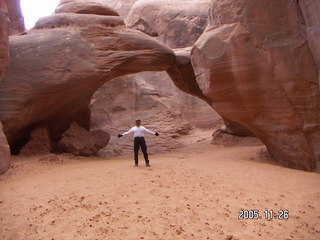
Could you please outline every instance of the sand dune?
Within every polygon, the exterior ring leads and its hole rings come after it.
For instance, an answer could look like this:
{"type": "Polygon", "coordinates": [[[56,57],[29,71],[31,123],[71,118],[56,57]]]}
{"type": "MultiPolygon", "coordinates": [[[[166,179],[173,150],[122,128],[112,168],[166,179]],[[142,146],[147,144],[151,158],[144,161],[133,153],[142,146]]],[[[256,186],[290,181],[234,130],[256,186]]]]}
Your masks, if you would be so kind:
{"type": "Polygon", "coordinates": [[[315,240],[320,239],[320,174],[293,170],[279,166],[269,161],[262,153],[264,146],[247,142],[231,147],[211,145],[207,139],[186,148],[164,154],[151,156],[151,168],[146,168],[141,160],[139,168],[134,168],[131,156],[120,157],[108,159],[75,157],[68,155],[47,155],[30,158],[15,157],[13,168],[0,178],[0,239],[24,240],[43,239],[99,239],[118,240],[155,239],[202,239],[302,239],[315,240]],[[267,209],[276,212],[281,209],[289,211],[289,220],[266,220],[262,212],[267,209]],[[239,209],[258,209],[262,219],[238,220],[239,209]]]}

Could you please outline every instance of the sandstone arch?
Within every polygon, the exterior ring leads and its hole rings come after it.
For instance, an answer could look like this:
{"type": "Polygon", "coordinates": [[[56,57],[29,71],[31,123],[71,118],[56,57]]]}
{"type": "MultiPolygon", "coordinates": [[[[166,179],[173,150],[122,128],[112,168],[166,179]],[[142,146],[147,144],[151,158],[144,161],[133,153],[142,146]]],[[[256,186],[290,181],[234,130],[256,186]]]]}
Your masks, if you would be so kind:
{"type": "Polygon", "coordinates": [[[190,86],[182,81],[183,68],[186,64],[188,73],[193,73],[188,55],[179,53],[178,56],[170,49],[156,40],[138,31],[129,29],[125,27],[120,17],[107,15],[64,13],[59,13],[40,20],[34,29],[23,35],[10,37],[11,52],[11,64],[7,75],[0,87],[0,118],[4,124],[4,131],[13,152],[17,153],[24,144],[28,141],[30,132],[39,125],[47,128],[53,145],[60,139],[61,135],[69,126],[71,122],[75,121],[84,128],[89,129],[90,125],[90,110],[89,105],[91,97],[96,90],[109,80],[124,75],[144,71],[163,71],[170,68],[171,74],[175,74],[174,81],[178,87],[192,94],[197,94],[202,97],[198,87],[198,92],[191,89],[197,87],[194,76],[190,86]]]}

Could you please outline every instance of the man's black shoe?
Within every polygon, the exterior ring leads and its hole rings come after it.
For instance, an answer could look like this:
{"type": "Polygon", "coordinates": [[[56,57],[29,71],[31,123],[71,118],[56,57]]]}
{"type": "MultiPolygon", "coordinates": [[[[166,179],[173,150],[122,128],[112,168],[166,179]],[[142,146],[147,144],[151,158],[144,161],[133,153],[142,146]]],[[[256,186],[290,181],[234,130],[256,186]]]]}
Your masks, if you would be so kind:
{"type": "Polygon", "coordinates": [[[147,162],[146,167],[150,167],[150,164],[148,163],[147,162]]]}
{"type": "Polygon", "coordinates": [[[138,167],[138,163],[135,163],[135,167],[138,167]]]}

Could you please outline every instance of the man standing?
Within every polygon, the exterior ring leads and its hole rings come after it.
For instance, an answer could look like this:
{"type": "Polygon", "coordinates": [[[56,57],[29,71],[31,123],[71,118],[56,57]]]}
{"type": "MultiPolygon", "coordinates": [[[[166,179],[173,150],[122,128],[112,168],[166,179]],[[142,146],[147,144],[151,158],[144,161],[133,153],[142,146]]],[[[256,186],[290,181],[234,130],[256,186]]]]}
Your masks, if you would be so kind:
{"type": "Polygon", "coordinates": [[[142,126],[141,125],[141,119],[140,121],[139,119],[135,121],[136,125],[137,126],[133,127],[128,131],[122,134],[118,134],[118,138],[119,138],[132,132],[134,133],[134,158],[136,168],[138,165],[138,158],[139,148],[140,146],[143,153],[145,161],[147,167],[150,167],[148,156],[146,143],[144,137],[144,132],[148,132],[157,136],[159,136],[158,132],[154,132],[149,130],[142,126]]]}

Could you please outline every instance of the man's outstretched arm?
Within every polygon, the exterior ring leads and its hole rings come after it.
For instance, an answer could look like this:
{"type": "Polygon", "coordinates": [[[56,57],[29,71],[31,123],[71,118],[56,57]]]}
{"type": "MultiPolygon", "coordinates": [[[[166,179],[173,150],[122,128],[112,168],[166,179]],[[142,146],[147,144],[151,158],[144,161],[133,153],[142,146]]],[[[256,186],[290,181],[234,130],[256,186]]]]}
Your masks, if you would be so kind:
{"type": "Polygon", "coordinates": [[[144,127],[144,131],[148,132],[154,135],[159,136],[159,133],[158,132],[154,132],[144,127]]]}
{"type": "Polygon", "coordinates": [[[118,138],[119,138],[132,132],[133,130],[133,128],[130,129],[130,130],[122,134],[118,134],[118,138]]]}

